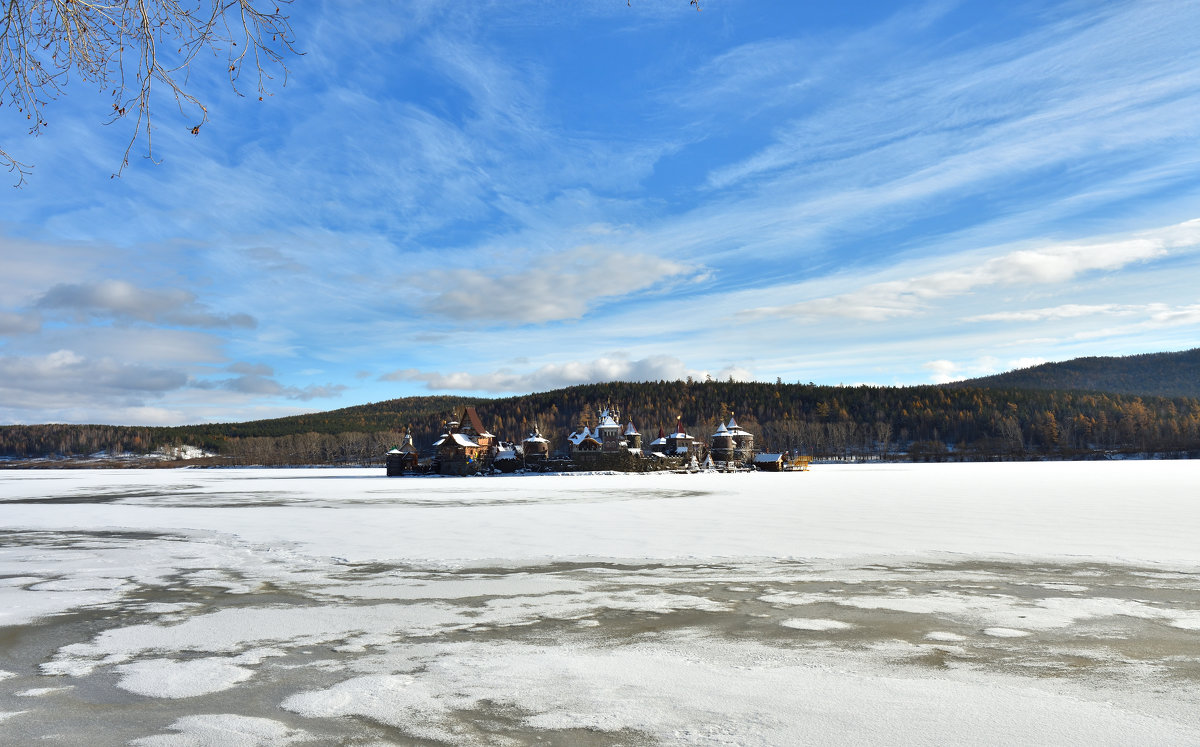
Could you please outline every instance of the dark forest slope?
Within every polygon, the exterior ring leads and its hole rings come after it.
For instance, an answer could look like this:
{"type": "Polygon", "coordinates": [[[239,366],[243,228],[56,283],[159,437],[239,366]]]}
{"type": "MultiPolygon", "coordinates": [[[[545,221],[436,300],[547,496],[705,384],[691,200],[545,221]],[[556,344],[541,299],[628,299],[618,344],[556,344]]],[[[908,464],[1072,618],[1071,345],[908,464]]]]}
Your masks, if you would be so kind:
{"type": "Polygon", "coordinates": [[[1173,397],[1200,397],[1200,347],[1186,351],[1147,354],[1119,357],[1085,357],[1057,363],[1048,363],[996,375],[968,380],[948,385],[955,387],[994,387],[1051,390],[1082,390],[1173,397]]]}

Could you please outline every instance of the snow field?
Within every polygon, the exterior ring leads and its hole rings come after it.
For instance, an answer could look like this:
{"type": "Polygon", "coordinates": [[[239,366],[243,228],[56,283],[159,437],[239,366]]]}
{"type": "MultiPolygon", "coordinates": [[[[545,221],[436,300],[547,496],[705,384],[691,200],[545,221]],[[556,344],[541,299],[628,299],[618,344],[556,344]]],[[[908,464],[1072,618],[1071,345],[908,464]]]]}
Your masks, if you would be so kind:
{"type": "Polygon", "coordinates": [[[454,744],[509,744],[537,740],[687,744],[903,743],[908,744],[1200,744],[1200,570],[1198,466],[1185,462],[826,466],[802,474],[582,475],[447,479],[382,478],[382,470],[106,470],[54,473],[0,471],[0,627],[21,633],[0,640],[0,740],[23,743],[103,732],[117,745],[383,743],[421,739],[454,744]]]}

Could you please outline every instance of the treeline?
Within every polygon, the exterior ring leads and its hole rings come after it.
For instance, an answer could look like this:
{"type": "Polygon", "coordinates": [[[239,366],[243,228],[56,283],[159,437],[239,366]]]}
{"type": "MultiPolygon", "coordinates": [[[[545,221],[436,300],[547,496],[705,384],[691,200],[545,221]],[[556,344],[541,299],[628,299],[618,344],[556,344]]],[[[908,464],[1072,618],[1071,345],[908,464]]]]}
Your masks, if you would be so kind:
{"type": "Polygon", "coordinates": [[[799,450],[820,458],[999,458],[1070,457],[1101,452],[1200,454],[1200,400],[1184,397],[1144,397],[1096,392],[953,386],[883,387],[832,387],[804,384],[698,381],[608,382],[493,400],[447,397],[413,397],[300,416],[253,422],[160,428],[93,425],[37,425],[0,427],[0,455],[13,457],[80,456],[99,452],[148,452],[161,447],[193,445],[218,455],[217,464],[378,464],[387,449],[400,443],[403,432],[412,432],[416,445],[428,455],[446,420],[457,418],[466,404],[475,404],[486,426],[504,440],[521,440],[536,424],[555,449],[564,449],[566,434],[584,421],[594,425],[596,408],[611,403],[621,408],[623,421],[631,418],[649,443],[661,428],[670,432],[679,417],[690,434],[706,440],[719,424],[734,414],[740,425],[755,434],[759,451],[799,450]]]}

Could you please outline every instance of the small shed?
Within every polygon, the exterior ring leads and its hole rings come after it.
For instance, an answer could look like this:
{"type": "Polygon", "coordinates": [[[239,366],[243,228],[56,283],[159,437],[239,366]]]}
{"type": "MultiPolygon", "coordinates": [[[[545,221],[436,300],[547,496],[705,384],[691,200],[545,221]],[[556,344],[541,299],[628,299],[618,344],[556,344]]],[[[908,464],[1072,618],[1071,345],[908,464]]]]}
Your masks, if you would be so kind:
{"type": "Polygon", "coordinates": [[[754,456],[753,463],[756,469],[763,471],[782,472],[784,467],[784,455],[780,453],[759,453],[754,456]]]}

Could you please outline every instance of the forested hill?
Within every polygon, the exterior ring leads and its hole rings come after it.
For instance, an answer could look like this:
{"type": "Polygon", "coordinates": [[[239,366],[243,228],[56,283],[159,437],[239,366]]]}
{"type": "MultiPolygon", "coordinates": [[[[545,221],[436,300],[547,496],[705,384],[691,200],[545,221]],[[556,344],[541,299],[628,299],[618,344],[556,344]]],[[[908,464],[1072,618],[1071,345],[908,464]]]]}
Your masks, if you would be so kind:
{"type": "Polygon", "coordinates": [[[1200,347],[1185,351],[1147,354],[1119,357],[1085,357],[1057,363],[1048,363],[996,375],[968,380],[947,385],[957,387],[1001,387],[1052,390],[1082,390],[1171,397],[1200,397],[1200,347]]]}
{"type": "Polygon", "coordinates": [[[162,446],[191,445],[217,453],[222,464],[326,464],[375,462],[410,429],[417,445],[426,455],[446,419],[457,418],[465,404],[476,404],[485,426],[506,440],[521,440],[536,423],[555,449],[564,447],[566,434],[586,418],[594,425],[596,408],[611,403],[621,408],[623,423],[631,419],[649,442],[661,427],[670,431],[679,417],[690,434],[707,440],[719,422],[735,413],[738,423],[755,434],[761,451],[799,450],[820,457],[892,457],[902,453],[914,458],[1023,458],[1120,451],[1130,453],[1163,452],[1200,456],[1200,398],[1156,397],[1093,392],[965,386],[871,387],[834,387],[786,383],[661,381],[636,383],[618,382],[586,385],[502,399],[419,397],[398,399],[315,414],[252,422],[166,428],[66,425],[7,426],[0,429],[0,455],[20,457],[149,451],[162,446]]]}

